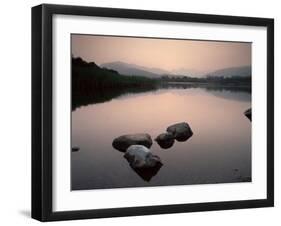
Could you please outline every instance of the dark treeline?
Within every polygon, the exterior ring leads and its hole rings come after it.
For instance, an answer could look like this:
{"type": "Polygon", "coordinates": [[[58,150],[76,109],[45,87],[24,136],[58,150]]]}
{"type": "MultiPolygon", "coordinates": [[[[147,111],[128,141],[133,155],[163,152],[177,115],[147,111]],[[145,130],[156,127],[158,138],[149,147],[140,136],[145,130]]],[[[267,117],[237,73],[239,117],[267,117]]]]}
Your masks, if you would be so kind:
{"type": "Polygon", "coordinates": [[[196,77],[182,76],[170,76],[164,75],[166,76],[162,76],[160,80],[166,82],[184,82],[203,83],[207,83],[224,84],[243,85],[251,85],[251,76],[243,76],[235,75],[227,77],[221,76],[209,76],[201,78],[196,77]]]}
{"type": "Polygon", "coordinates": [[[138,76],[132,76],[122,75],[115,71],[110,69],[102,68],[98,66],[93,62],[89,63],[80,58],[72,58],[72,88],[73,92],[92,92],[93,89],[106,89],[108,88],[112,89],[117,88],[124,88],[143,87],[152,86],[155,84],[155,80],[149,78],[138,76]]]}
{"type": "Polygon", "coordinates": [[[112,98],[128,92],[141,92],[151,90],[156,88],[157,81],[149,78],[138,76],[134,76],[120,75],[117,71],[109,69],[99,67],[93,62],[89,63],[78,57],[79,58],[72,58],[72,107],[73,111],[75,108],[88,103],[101,103],[112,99],[112,98]]]}

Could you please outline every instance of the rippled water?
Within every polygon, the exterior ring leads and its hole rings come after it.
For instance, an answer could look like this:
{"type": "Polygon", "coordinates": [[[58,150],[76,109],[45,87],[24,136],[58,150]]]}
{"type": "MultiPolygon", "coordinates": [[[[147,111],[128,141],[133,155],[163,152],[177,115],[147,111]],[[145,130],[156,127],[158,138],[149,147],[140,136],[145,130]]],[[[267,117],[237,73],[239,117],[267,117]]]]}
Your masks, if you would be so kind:
{"type": "Polygon", "coordinates": [[[71,178],[73,190],[84,189],[95,189],[152,186],[197,184],[238,182],[251,181],[251,122],[242,113],[251,106],[251,94],[246,92],[233,89],[210,90],[203,88],[173,88],[163,88],[147,92],[122,95],[102,103],[90,103],[86,106],[81,106],[72,111],[72,147],[77,146],[80,150],[71,153],[71,178]],[[162,149],[155,141],[151,148],[152,152],[161,158],[163,165],[158,171],[152,173],[150,180],[140,175],[132,169],[124,157],[124,153],[118,151],[112,147],[113,139],[123,134],[136,133],[149,133],[153,139],[159,134],[165,131],[168,126],[175,123],[187,121],[195,134],[185,142],[176,142],[170,149],[162,149]]]}

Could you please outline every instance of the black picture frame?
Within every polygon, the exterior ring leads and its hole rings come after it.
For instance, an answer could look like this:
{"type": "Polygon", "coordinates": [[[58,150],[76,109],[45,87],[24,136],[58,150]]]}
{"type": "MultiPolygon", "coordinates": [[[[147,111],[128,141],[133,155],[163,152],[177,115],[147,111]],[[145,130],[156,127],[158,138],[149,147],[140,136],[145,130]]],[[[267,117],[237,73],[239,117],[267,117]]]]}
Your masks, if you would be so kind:
{"type": "Polygon", "coordinates": [[[150,11],[126,9],[73,6],[43,4],[32,8],[32,218],[42,221],[71,220],[75,219],[98,218],[173,213],[203,211],[236,209],[264,207],[269,207],[274,205],[274,20],[267,18],[260,18],[214,15],[196,14],[172,12],[150,11]],[[177,204],[154,206],[90,210],[54,212],[52,209],[52,165],[52,114],[53,96],[52,91],[53,87],[52,82],[52,19],[54,14],[90,16],[102,17],[172,21],[236,25],[258,26],[267,27],[267,198],[255,200],[216,202],[188,204],[177,204]]]}

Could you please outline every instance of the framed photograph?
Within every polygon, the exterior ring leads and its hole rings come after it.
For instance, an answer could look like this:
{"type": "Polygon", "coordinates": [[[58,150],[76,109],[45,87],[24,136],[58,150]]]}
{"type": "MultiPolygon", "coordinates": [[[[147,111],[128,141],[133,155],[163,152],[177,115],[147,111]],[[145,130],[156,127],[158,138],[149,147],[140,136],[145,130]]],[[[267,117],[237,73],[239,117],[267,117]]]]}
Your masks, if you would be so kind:
{"type": "Polygon", "coordinates": [[[126,216],[263,207],[274,206],[274,19],[137,10],[55,5],[43,5],[32,7],[32,217],[41,221],[47,221],[126,216]]]}

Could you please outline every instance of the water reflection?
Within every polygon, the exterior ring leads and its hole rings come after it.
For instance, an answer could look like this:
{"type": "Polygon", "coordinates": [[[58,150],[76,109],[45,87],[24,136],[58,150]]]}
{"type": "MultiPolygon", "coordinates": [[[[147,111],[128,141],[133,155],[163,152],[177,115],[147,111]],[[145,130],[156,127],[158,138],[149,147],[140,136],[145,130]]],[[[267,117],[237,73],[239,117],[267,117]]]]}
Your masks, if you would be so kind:
{"type": "Polygon", "coordinates": [[[158,164],[154,167],[148,168],[134,168],[130,165],[132,170],[141,178],[145,181],[148,182],[158,173],[160,169],[163,165],[162,164],[158,164]]]}
{"type": "Polygon", "coordinates": [[[72,147],[76,146],[83,150],[71,155],[71,184],[73,190],[152,186],[220,183],[251,181],[251,125],[243,112],[251,106],[251,94],[249,89],[228,87],[224,88],[196,87],[187,84],[178,86],[174,84],[168,87],[160,87],[151,90],[137,91],[133,93],[120,91],[104,92],[103,97],[99,97],[97,93],[93,98],[82,99],[73,106],[72,119],[72,147]],[[123,134],[142,133],[149,133],[153,139],[166,130],[167,126],[182,121],[187,121],[196,134],[185,142],[175,142],[166,146],[159,145],[155,141],[150,149],[163,160],[164,166],[151,170],[134,170],[112,146],[112,141],[117,137],[123,134]],[[236,171],[232,169],[239,169],[239,176],[236,171]],[[171,151],[162,151],[167,148],[171,151]]]}
{"type": "Polygon", "coordinates": [[[82,106],[85,106],[96,103],[102,103],[106,102],[123,95],[130,94],[134,94],[147,92],[156,89],[156,87],[152,86],[150,87],[146,87],[126,88],[121,88],[101,89],[97,89],[89,93],[85,93],[84,95],[78,94],[80,95],[73,93],[72,96],[72,111],[82,106]]]}
{"type": "Polygon", "coordinates": [[[188,89],[199,88],[204,89],[218,97],[229,99],[245,101],[251,101],[251,86],[222,86],[209,84],[191,83],[164,83],[156,86],[145,87],[125,88],[113,89],[115,88],[109,89],[97,89],[90,93],[86,93],[85,95],[76,95],[74,92],[72,95],[72,109],[73,111],[77,108],[88,105],[98,103],[103,103],[111,100],[115,98],[121,97],[126,95],[149,92],[158,90],[175,89],[188,89]]]}

